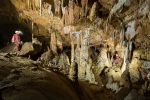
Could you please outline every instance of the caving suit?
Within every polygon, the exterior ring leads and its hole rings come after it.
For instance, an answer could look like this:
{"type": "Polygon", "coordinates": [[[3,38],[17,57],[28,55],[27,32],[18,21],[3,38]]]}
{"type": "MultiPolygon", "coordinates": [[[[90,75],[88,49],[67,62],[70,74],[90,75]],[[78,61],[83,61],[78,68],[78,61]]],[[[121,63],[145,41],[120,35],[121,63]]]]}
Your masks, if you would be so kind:
{"type": "Polygon", "coordinates": [[[14,34],[12,38],[12,42],[14,42],[16,46],[16,49],[18,52],[19,48],[20,38],[19,34],[14,34]]]}

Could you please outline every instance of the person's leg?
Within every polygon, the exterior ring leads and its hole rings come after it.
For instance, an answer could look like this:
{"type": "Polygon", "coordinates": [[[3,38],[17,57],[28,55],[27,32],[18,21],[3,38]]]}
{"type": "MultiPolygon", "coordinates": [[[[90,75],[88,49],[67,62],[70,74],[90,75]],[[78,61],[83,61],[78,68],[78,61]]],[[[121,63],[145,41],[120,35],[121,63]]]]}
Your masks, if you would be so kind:
{"type": "Polygon", "coordinates": [[[16,46],[16,51],[18,51],[18,42],[15,42],[16,46]]]}

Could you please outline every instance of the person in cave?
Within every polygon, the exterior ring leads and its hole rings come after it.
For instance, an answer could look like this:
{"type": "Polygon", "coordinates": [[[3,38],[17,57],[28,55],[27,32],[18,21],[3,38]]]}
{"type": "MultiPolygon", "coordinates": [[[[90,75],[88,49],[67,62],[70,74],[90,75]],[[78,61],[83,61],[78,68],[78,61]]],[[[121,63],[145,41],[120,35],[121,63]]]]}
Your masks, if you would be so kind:
{"type": "Polygon", "coordinates": [[[15,43],[15,47],[16,51],[19,51],[20,38],[20,34],[19,36],[20,32],[19,31],[15,31],[15,35],[14,33],[13,36],[11,40],[12,43],[15,43]]]}
{"type": "Polygon", "coordinates": [[[117,51],[115,51],[115,54],[113,58],[114,58],[114,63],[117,64],[118,64],[120,58],[117,51]]]}
{"type": "Polygon", "coordinates": [[[63,45],[61,44],[60,43],[59,48],[61,50],[61,54],[63,51],[63,45]]]}

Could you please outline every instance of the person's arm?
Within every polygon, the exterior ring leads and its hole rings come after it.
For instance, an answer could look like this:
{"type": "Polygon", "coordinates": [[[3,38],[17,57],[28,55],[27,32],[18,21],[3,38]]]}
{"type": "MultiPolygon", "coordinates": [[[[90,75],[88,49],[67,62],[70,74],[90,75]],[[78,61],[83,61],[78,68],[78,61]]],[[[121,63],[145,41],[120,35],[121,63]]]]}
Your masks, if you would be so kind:
{"type": "Polygon", "coordinates": [[[12,44],[13,42],[14,44],[15,38],[14,34],[11,40],[12,44]]]}

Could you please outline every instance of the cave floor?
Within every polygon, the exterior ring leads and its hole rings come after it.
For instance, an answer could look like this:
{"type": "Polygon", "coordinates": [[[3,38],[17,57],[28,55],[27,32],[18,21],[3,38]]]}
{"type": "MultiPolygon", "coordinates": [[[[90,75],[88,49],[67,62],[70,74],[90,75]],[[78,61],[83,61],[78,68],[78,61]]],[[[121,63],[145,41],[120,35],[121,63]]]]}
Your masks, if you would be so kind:
{"type": "Polygon", "coordinates": [[[68,79],[65,75],[55,72],[45,69],[47,68],[40,67],[40,65],[34,61],[30,59],[17,56],[14,52],[14,54],[4,53],[0,53],[0,80],[1,98],[5,100],[55,100],[103,100],[111,100],[113,97],[113,92],[109,90],[100,87],[94,84],[90,84],[87,82],[83,81],[73,82],[68,79]]]}

